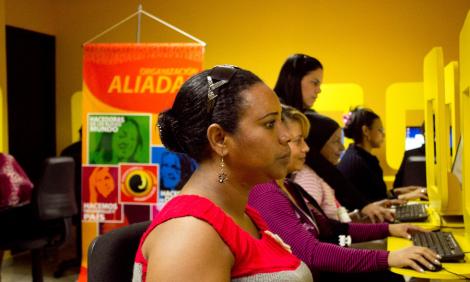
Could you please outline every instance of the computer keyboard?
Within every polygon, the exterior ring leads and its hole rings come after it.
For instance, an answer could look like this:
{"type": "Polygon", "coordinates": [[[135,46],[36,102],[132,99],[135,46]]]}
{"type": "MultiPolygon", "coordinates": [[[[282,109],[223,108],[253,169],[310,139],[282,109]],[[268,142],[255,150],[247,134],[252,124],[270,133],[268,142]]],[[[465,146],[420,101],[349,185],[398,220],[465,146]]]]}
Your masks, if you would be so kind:
{"type": "Polygon", "coordinates": [[[396,207],[395,212],[395,220],[399,222],[421,222],[427,220],[428,216],[428,215],[425,204],[413,204],[411,205],[404,205],[396,207]]]}
{"type": "Polygon", "coordinates": [[[416,233],[412,234],[412,241],[415,246],[420,246],[427,247],[433,250],[441,256],[441,262],[454,262],[462,260],[465,256],[457,242],[452,234],[453,233],[437,231],[435,232],[430,232],[416,233]]]}

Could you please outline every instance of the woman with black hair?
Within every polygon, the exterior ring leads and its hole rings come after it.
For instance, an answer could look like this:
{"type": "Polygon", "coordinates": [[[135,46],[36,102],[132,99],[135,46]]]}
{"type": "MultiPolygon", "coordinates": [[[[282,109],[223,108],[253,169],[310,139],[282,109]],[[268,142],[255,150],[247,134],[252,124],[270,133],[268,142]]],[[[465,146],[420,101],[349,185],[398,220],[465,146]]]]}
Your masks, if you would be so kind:
{"type": "Polygon", "coordinates": [[[303,54],[294,54],[287,58],[282,67],[275,86],[274,90],[283,104],[291,106],[302,112],[306,110],[311,110],[321,90],[321,84],[323,80],[323,66],[316,58],[303,54]]]}
{"type": "Polygon", "coordinates": [[[159,115],[158,125],[162,142],[167,149],[188,155],[197,161],[199,165],[184,186],[180,194],[168,202],[155,218],[143,236],[135,258],[134,281],[228,281],[233,279],[239,281],[312,281],[311,273],[306,265],[293,255],[282,241],[267,230],[267,225],[258,213],[247,205],[249,191],[256,184],[282,177],[286,173],[290,155],[288,143],[291,138],[281,121],[281,106],[275,94],[254,73],[232,66],[218,66],[194,76],[184,83],[177,95],[172,108],[159,115]]]}
{"type": "Polygon", "coordinates": [[[377,201],[389,197],[407,200],[419,198],[427,199],[426,190],[422,187],[413,186],[396,188],[391,191],[391,195],[387,195],[387,188],[383,178],[383,172],[378,159],[372,154],[372,150],[380,148],[385,138],[385,132],[380,117],[371,110],[366,108],[356,107],[347,116],[344,131],[345,136],[354,140],[354,143],[349,146],[337,167],[342,173],[369,201],[377,201]]]}

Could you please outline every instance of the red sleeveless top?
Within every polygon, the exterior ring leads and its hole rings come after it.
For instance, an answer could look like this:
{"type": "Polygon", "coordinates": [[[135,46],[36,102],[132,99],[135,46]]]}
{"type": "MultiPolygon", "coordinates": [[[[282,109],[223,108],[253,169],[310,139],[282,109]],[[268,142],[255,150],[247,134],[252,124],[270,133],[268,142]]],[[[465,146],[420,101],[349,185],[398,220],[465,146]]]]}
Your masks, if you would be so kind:
{"type": "MultiPolygon", "coordinates": [[[[246,211],[247,215],[251,218],[260,231],[260,239],[256,239],[240,227],[220,208],[206,198],[195,195],[181,195],[174,198],[169,202],[165,206],[158,214],[142,237],[136,256],[134,268],[134,281],[145,281],[147,270],[147,260],[143,257],[142,248],[143,243],[150,232],[160,224],[170,219],[191,216],[206,222],[212,226],[230,249],[235,258],[235,262],[231,271],[231,278],[237,280],[250,281],[250,276],[255,276],[261,274],[269,274],[272,279],[273,273],[278,272],[283,273],[282,277],[289,278],[301,277],[302,278],[288,281],[311,281],[311,275],[306,266],[296,257],[284,249],[277,241],[263,232],[268,229],[266,224],[257,211],[247,206],[246,211]],[[283,275],[292,271],[295,277],[283,275]]],[[[281,278],[277,273],[275,278],[281,278]]]]}

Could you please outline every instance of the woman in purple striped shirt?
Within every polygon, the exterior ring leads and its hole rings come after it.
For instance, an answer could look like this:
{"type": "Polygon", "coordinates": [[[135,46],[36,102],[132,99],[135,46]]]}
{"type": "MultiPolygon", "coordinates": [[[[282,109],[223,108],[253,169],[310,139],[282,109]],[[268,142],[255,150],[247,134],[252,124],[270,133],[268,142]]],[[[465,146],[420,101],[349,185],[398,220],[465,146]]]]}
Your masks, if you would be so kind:
{"type": "MultiPolygon", "coordinates": [[[[346,248],[339,245],[348,245],[349,241],[360,242],[385,238],[390,235],[399,237],[410,238],[410,232],[425,230],[406,224],[347,224],[328,219],[316,202],[300,186],[288,181],[279,180],[254,186],[250,193],[248,204],[258,210],[268,224],[269,228],[291,246],[292,252],[306,263],[312,271],[315,281],[335,281],[332,279],[348,279],[348,281],[404,281],[402,277],[388,271],[388,267],[410,267],[421,272],[425,269],[434,269],[434,265],[439,265],[439,257],[430,249],[415,246],[392,252],[380,250],[369,250],[346,248]],[[310,210],[305,201],[309,202],[314,208],[310,210]]],[[[283,120],[291,135],[289,145],[291,149],[291,158],[288,170],[291,173],[301,168],[305,161],[306,154],[309,149],[304,140],[309,131],[309,122],[303,114],[291,107],[283,107],[283,120]]]]}

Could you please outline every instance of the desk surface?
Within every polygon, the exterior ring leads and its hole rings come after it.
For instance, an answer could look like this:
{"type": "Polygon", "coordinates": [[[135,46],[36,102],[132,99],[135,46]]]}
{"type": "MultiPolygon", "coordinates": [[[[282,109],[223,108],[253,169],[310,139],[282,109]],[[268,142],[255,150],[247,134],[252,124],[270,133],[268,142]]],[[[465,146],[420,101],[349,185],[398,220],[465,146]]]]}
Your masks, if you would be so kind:
{"type": "Polygon", "coordinates": [[[430,230],[438,230],[441,224],[441,219],[438,213],[433,209],[428,207],[427,210],[427,211],[429,215],[427,220],[423,222],[410,222],[414,225],[419,226],[425,229],[430,230]]]}
{"type": "MultiPolygon", "coordinates": [[[[419,226],[425,229],[430,230],[437,230],[441,228],[464,228],[463,219],[461,216],[442,216],[434,209],[428,206],[427,211],[429,215],[427,220],[423,222],[409,222],[414,225],[419,226]]],[[[428,202],[420,201],[415,202],[428,205],[428,202]]]]}
{"type": "MultiPolygon", "coordinates": [[[[457,263],[442,263],[443,270],[435,272],[426,271],[422,273],[409,269],[391,267],[392,272],[408,276],[421,278],[436,279],[464,279],[456,275],[449,273],[452,272],[468,277],[470,280],[470,254],[466,254],[465,258],[465,262],[457,263]],[[449,272],[443,269],[447,269],[449,272]]],[[[461,248],[463,252],[470,252],[470,238],[465,238],[464,229],[443,229],[442,231],[448,232],[452,232],[454,236],[461,248]]],[[[412,241],[406,239],[393,237],[389,237],[387,241],[387,248],[390,252],[396,250],[411,246],[413,245],[412,241]]]]}

